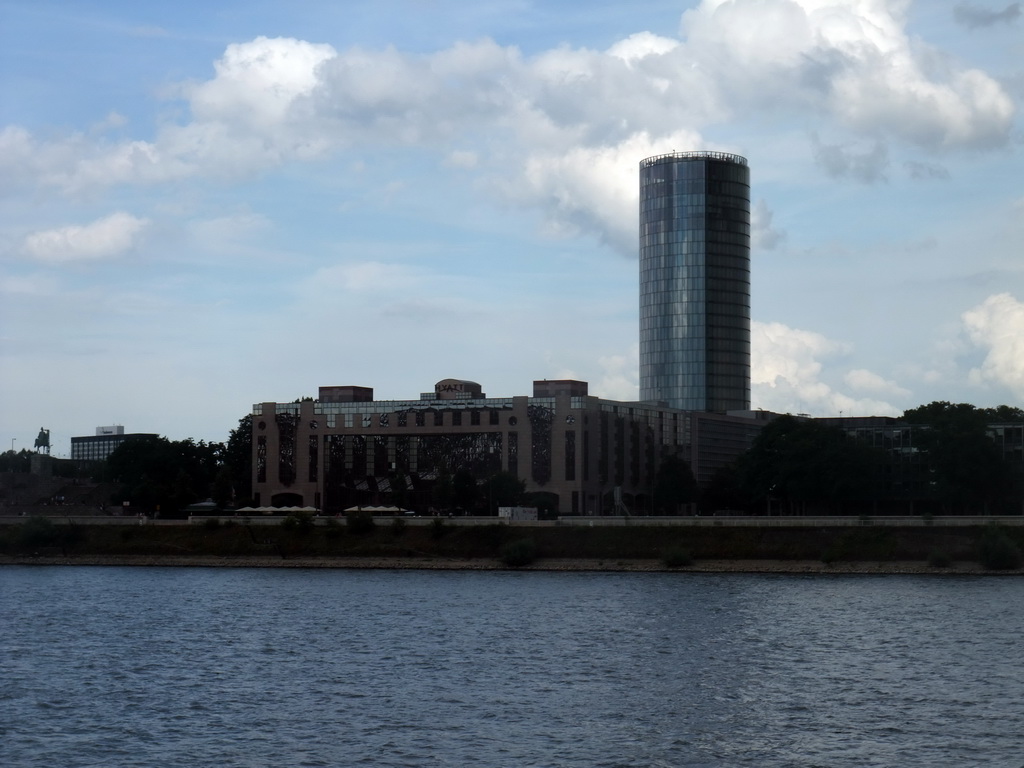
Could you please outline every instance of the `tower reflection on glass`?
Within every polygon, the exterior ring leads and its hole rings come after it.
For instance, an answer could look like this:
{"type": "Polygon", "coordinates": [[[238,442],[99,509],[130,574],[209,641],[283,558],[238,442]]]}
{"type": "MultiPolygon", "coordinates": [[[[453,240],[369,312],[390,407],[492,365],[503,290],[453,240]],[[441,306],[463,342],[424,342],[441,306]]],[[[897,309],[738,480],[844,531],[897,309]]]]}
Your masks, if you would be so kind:
{"type": "Polygon", "coordinates": [[[670,407],[698,411],[720,412],[750,409],[750,216],[749,169],[745,157],[719,152],[676,152],[647,158],[640,163],[640,400],[667,403],[670,407]]]}

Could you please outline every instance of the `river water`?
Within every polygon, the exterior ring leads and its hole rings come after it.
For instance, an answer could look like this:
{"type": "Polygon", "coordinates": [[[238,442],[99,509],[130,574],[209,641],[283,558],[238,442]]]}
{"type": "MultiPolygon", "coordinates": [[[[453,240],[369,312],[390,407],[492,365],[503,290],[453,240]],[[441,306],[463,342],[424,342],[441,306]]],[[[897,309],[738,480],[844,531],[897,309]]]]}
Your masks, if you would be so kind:
{"type": "Polygon", "coordinates": [[[56,567],[0,567],[0,766],[53,768],[139,766],[542,766],[555,768],[641,766],[887,766],[1024,766],[1024,665],[1018,655],[1024,628],[1024,579],[1013,577],[823,576],[56,567]]]}

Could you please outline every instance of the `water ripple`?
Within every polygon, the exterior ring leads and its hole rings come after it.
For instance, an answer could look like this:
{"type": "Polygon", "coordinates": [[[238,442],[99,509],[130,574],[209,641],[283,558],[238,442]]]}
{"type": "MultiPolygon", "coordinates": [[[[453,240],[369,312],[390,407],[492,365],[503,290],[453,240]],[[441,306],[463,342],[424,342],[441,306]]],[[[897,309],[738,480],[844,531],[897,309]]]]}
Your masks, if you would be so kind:
{"type": "Polygon", "coordinates": [[[737,766],[1021,766],[1019,725],[1024,719],[1024,677],[1013,653],[1024,628],[1024,581],[1007,578],[828,577],[670,574],[584,574],[6,567],[0,573],[0,763],[11,768],[166,766],[523,766],[574,768],[737,766]]]}

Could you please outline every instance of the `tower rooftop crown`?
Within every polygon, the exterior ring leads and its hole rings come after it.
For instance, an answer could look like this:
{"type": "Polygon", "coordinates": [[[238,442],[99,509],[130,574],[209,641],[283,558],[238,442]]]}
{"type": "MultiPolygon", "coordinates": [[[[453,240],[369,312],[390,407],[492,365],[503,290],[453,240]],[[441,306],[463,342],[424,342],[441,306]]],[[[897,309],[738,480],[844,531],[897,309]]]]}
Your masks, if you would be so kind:
{"type": "Polygon", "coordinates": [[[661,163],[669,162],[673,160],[688,159],[707,159],[731,162],[746,166],[748,163],[746,158],[735,154],[713,151],[688,151],[686,152],[673,152],[649,157],[641,161],[640,167],[644,168],[661,163]]]}

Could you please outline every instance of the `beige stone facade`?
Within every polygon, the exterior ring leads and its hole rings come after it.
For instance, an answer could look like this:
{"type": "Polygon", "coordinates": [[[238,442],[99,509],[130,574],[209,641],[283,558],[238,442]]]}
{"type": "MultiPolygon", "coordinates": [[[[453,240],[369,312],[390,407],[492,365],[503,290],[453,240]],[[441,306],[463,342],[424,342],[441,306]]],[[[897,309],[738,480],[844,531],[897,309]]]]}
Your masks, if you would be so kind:
{"type": "MultiPolygon", "coordinates": [[[[331,515],[353,506],[390,505],[400,500],[401,506],[425,513],[435,508],[433,489],[439,478],[464,470],[479,483],[499,472],[508,472],[524,482],[526,490],[559,514],[650,513],[655,475],[665,455],[682,454],[699,478],[706,480],[715,467],[703,459],[699,442],[708,444],[708,458],[716,467],[728,462],[748,447],[760,424],[755,419],[686,412],[643,403],[610,401],[588,395],[588,383],[569,380],[535,381],[533,396],[487,397],[476,382],[445,378],[415,401],[376,401],[367,387],[321,387],[317,400],[294,403],[261,403],[253,409],[254,490],[259,506],[313,506],[331,515]]],[[[483,499],[468,513],[495,514],[494,503],[483,499]]]]}

